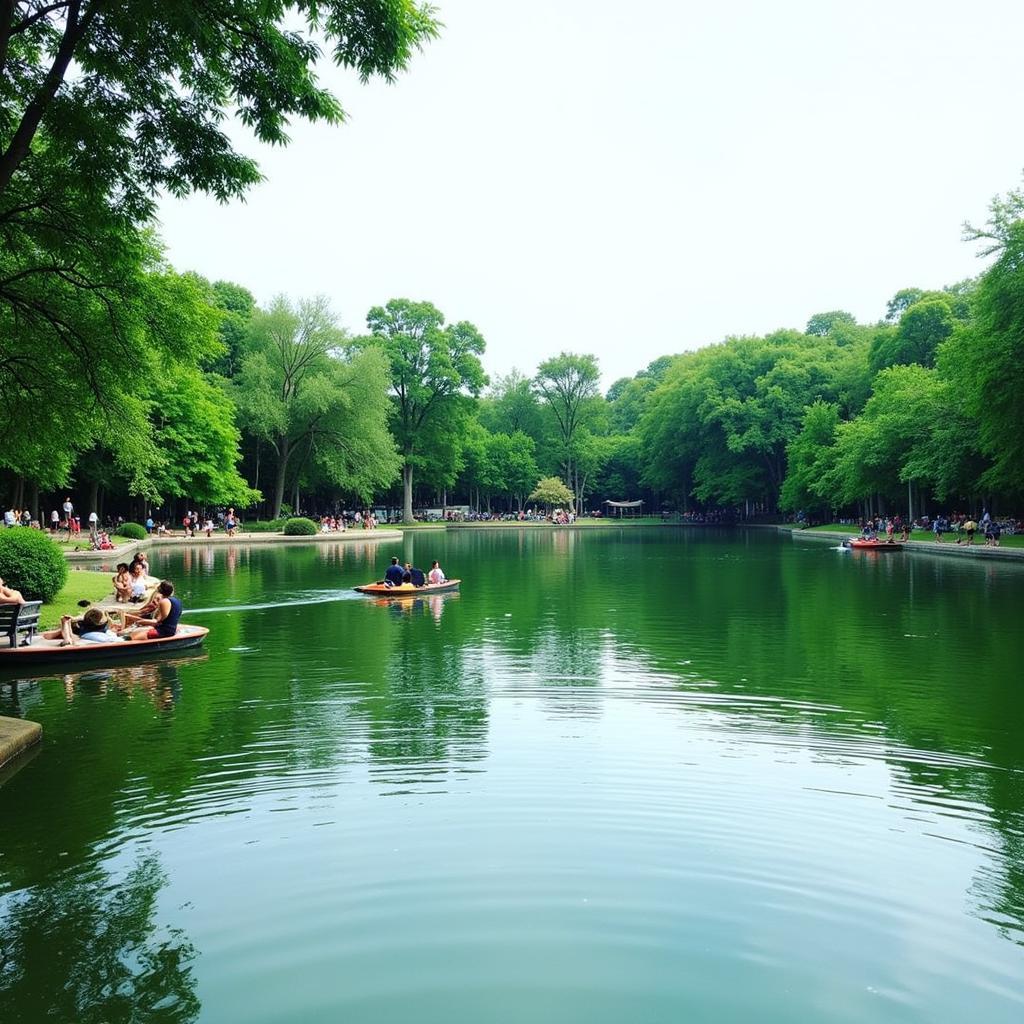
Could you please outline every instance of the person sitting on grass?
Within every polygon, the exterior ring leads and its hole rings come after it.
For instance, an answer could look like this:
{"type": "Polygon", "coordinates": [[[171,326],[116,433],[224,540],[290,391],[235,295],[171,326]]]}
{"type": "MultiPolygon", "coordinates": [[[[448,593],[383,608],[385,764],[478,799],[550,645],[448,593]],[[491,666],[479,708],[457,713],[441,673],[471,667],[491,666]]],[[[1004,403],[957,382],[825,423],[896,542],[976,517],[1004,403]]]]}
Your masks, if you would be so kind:
{"type": "Polygon", "coordinates": [[[126,603],[132,599],[132,580],[128,563],[118,563],[113,581],[115,593],[115,599],[117,603],[126,603]]]}
{"type": "Polygon", "coordinates": [[[0,604],[24,604],[25,600],[20,591],[5,585],[4,580],[0,577],[0,604]]]}
{"type": "Polygon", "coordinates": [[[183,610],[180,599],[174,596],[174,586],[169,580],[162,580],[158,586],[152,602],[139,611],[147,614],[137,616],[130,614],[125,615],[125,627],[131,640],[152,639],[171,637],[176,634],[179,620],[183,610]]]}

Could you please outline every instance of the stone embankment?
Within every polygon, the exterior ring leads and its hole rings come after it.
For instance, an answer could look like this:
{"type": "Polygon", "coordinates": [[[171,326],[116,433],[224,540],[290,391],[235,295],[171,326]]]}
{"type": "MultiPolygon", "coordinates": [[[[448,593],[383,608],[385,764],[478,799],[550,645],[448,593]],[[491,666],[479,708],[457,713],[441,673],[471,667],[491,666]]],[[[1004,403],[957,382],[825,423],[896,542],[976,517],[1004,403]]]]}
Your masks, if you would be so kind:
{"type": "Polygon", "coordinates": [[[40,741],[42,734],[42,727],[38,723],[0,716],[0,768],[40,741]]]}

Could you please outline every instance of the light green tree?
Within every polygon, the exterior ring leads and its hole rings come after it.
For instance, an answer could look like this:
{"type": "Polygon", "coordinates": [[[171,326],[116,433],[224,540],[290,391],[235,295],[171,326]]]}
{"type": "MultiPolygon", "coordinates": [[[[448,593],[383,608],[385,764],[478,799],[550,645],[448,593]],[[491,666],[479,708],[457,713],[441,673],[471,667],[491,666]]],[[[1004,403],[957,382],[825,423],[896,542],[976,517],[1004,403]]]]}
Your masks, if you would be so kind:
{"type": "Polygon", "coordinates": [[[379,351],[350,352],[325,298],[291,304],[281,296],[265,311],[254,316],[238,380],[237,395],[239,410],[248,429],[271,445],[277,458],[272,500],[272,517],[279,517],[287,483],[311,460],[334,484],[366,497],[393,480],[398,468],[394,445],[387,429],[387,364],[379,351]]]}

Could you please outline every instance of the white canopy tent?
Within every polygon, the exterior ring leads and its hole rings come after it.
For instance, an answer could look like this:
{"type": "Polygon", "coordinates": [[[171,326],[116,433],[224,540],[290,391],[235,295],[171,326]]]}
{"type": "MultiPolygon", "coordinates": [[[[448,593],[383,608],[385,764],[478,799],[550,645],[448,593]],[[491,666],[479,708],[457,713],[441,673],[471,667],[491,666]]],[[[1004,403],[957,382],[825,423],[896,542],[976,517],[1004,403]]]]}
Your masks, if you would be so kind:
{"type": "Polygon", "coordinates": [[[642,514],[642,505],[645,503],[641,500],[631,501],[614,501],[607,499],[602,503],[621,518],[624,514],[623,510],[627,510],[630,516],[642,514]]]}

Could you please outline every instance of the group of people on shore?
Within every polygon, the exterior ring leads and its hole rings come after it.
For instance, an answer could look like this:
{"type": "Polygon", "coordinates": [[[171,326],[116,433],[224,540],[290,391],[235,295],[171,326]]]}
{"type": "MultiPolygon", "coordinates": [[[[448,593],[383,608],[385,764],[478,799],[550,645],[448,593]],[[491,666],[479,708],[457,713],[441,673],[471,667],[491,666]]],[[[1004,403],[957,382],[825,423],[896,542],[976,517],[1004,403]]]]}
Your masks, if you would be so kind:
{"type": "Polygon", "coordinates": [[[386,571],[383,583],[387,586],[395,588],[403,587],[408,588],[431,586],[437,586],[445,583],[447,579],[437,560],[433,561],[430,571],[425,573],[408,562],[403,566],[397,557],[392,557],[391,562],[386,571]]]}
{"type": "Polygon", "coordinates": [[[861,522],[861,536],[870,539],[884,538],[892,542],[898,536],[902,542],[909,540],[911,529],[931,532],[936,543],[941,543],[946,534],[955,534],[955,543],[973,547],[979,535],[984,537],[985,546],[998,547],[1004,533],[1012,535],[1020,531],[1022,524],[1014,520],[1001,520],[994,517],[986,510],[978,521],[964,513],[953,513],[947,516],[941,514],[934,517],[922,516],[910,524],[898,514],[887,517],[877,516],[861,522]]]}

